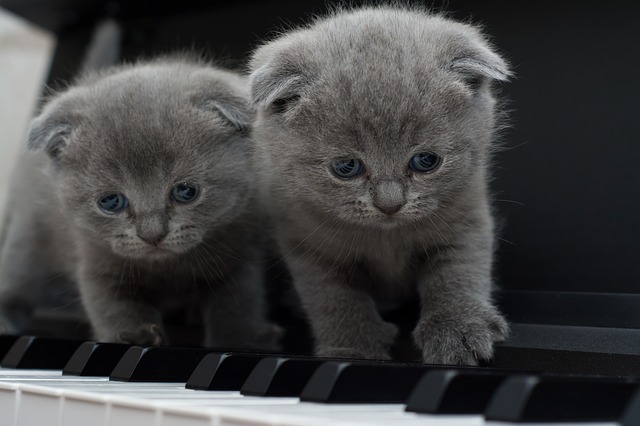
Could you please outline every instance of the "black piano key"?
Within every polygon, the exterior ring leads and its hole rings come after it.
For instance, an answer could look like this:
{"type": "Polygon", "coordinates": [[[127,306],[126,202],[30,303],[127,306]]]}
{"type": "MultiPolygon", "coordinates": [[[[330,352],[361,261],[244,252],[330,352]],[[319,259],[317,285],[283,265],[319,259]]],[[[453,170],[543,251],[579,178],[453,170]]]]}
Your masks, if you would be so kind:
{"type": "Polygon", "coordinates": [[[412,391],[407,401],[406,411],[419,413],[436,414],[481,414],[485,412],[492,396],[502,382],[509,376],[509,372],[486,370],[468,370],[444,369],[430,371],[424,374],[412,391]]]}
{"type": "Polygon", "coordinates": [[[259,361],[241,388],[241,393],[245,395],[282,397],[287,396],[299,396],[308,380],[316,369],[325,361],[321,359],[270,357],[259,361]]]}
{"type": "Polygon", "coordinates": [[[615,421],[623,415],[625,407],[639,386],[637,383],[585,377],[542,377],[529,375],[511,377],[505,380],[496,391],[484,415],[487,420],[518,422],[580,422],[615,421]]]}
{"type": "Polygon", "coordinates": [[[61,370],[68,361],[75,351],[83,342],[78,340],[57,339],[51,338],[44,338],[33,336],[23,336],[18,338],[4,357],[0,365],[4,368],[29,369],[61,370]]]}
{"type": "Polygon", "coordinates": [[[0,335],[0,360],[2,360],[6,354],[7,354],[11,347],[17,340],[20,336],[14,335],[2,334],[4,335],[0,335]]]}
{"type": "Polygon", "coordinates": [[[207,354],[198,365],[189,378],[186,384],[186,388],[199,390],[222,391],[239,391],[246,380],[254,368],[265,355],[243,353],[241,354],[228,352],[226,353],[207,354]]]}
{"type": "Polygon", "coordinates": [[[385,403],[391,403],[404,402],[424,373],[438,367],[427,365],[386,363],[344,362],[336,362],[332,361],[325,363],[318,368],[310,379],[300,396],[302,401],[333,403],[366,403],[370,402],[385,403]]]}
{"type": "Polygon", "coordinates": [[[76,350],[63,369],[63,375],[88,376],[109,376],[120,360],[131,346],[126,344],[95,342],[85,342],[76,350]]]}
{"type": "Polygon", "coordinates": [[[129,348],[113,370],[109,380],[133,382],[167,382],[186,383],[200,361],[208,354],[214,352],[210,349],[198,348],[152,347],[144,347],[134,346],[129,348]]]}
{"type": "Polygon", "coordinates": [[[620,424],[620,426],[637,426],[640,418],[640,388],[634,392],[634,393],[629,400],[621,417],[618,421],[620,424]]]}
{"type": "Polygon", "coordinates": [[[533,371],[541,371],[547,374],[603,376],[613,377],[640,376],[640,354],[605,352],[581,350],[577,351],[571,350],[512,346],[503,343],[496,345],[493,359],[490,364],[493,368],[533,371]]]}

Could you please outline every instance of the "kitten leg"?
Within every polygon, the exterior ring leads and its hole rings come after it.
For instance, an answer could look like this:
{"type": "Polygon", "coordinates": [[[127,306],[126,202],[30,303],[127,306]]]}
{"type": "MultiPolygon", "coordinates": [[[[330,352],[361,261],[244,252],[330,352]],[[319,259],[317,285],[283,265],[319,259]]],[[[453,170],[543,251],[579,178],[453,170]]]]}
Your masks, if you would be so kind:
{"type": "Polygon", "coordinates": [[[291,256],[288,260],[294,282],[310,321],[315,339],[315,352],[317,356],[378,359],[390,359],[389,351],[398,333],[397,327],[382,320],[371,297],[366,293],[350,285],[347,278],[328,270],[322,270],[317,266],[301,258],[291,256]]]}
{"type": "Polygon", "coordinates": [[[115,273],[100,273],[87,265],[81,265],[79,272],[79,286],[83,305],[88,315],[96,337],[99,341],[135,344],[145,346],[154,346],[168,343],[162,326],[162,318],[160,312],[149,304],[135,298],[134,284],[130,282],[126,275],[121,275],[122,266],[111,268],[115,273]]]}
{"type": "Polygon", "coordinates": [[[479,360],[489,360],[493,353],[493,344],[504,339],[508,333],[508,325],[491,300],[491,235],[476,235],[452,247],[442,248],[430,257],[419,273],[418,286],[421,298],[421,316],[413,333],[414,341],[421,350],[424,363],[476,365],[479,360]]]}
{"type": "Polygon", "coordinates": [[[218,348],[259,349],[269,351],[278,351],[280,347],[280,341],[282,337],[282,330],[277,326],[269,322],[266,318],[262,267],[255,262],[247,262],[247,264],[238,266],[226,282],[220,284],[209,293],[207,302],[204,307],[205,335],[205,346],[218,348]]]}

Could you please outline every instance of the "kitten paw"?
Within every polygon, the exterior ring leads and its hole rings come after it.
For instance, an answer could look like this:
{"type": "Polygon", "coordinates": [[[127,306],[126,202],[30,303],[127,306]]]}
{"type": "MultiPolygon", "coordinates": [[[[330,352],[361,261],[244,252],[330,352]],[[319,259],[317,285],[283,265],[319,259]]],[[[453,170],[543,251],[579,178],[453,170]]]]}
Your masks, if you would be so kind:
{"type": "Polygon", "coordinates": [[[274,324],[251,324],[240,329],[228,330],[223,334],[212,332],[205,337],[204,346],[211,348],[220,348],[250,350],[259,350],[273,352],[277,352],[281,350],[281,342],[284,332],[281,327],[274,324]]]}
{"type": "Polygon", "coordinates": [[[437,312],[425,318],[421,318],[413,333],[414,341],[421,350],[423,362],[430,364],[476,365],[481,360],[491,360],[493,353],[493,347],[494,343],[505,339],[509,331],[508,324],[494,307],[478,309],[475,313],[465,313],[437,312]]]}
{"type": "Polygon", "coordinates": [[[117,340],[118,343],[124,343],[145,346],[158,346],[167,343],[167,340],[161,328],[156,324],[145,324],[135,331],[128,331],[122,332],[118,335],[117,340]]]}
{"type": "Polygon", "coordinates": [[[251,344],[251,348],[272,351],[280,351],[282,348],[281,342],[284,335],[284,330],[279,326],[273,324],[262,328],[256,332],[255,336],[251,344]]]}
{"type": "Polygon", "coordinates": [[[391,359],[390,350],[395,340],[398,333],[398,328],[393,324],[385,322],[378,328],[364,332],[361,330],[357,337],[347,338],[344,336],[340,339],[342,344],[333,344],[317,345],[315,355],[322,357],[388,360],[391,359]]]}
{"type": "Polygon", "coordinates": [[[367,352],[353,348],[345,347],[328,347],[321,349],[316,350],[316,356],[320,357],[335,358],[360,359],[390,360],[391,358],[387,351],[381,351],[377,352],[367,351],[367,352]]]}

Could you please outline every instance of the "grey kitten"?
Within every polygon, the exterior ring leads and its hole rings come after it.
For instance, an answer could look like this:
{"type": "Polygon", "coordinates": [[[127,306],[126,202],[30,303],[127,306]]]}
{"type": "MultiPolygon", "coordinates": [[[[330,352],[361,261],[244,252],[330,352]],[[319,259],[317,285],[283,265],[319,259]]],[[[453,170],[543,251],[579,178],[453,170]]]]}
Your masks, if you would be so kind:
{"type": "Polygon", "coordinates": [[[98,340],[150,345],[167,344],[162,315],[185,306],[203,312],[206,346],[277,349],[278,330],[265,320],[261,269],[262,243],[260,216],[255,207],[255,178],[251,162],[252,142],[247,133],[252,113],[248,105],[248,90],[244,76],[185,58],[174,58],[118,67],[85,76],[49,101],[31,126],[28,145],[36,154],[23,158],[13,191],[14,197],[0,267],[0,318],[11,331],[20,331],[33,307],[47,302],[42,297],[60,290],[50,278],[57,277],[77,283],[81,299],[98,340]]]}
{"type": "Polygon", "coordinates": [[[470,364],[492,357],[493,343],[504,338],[509,326],[492,302],[492,257],[494,250],[494,223],[490,209],[487,185],[489,159],[498,113],[491,83],[508,79],[510,72],[504,60],[495,52],[477,28],[422,11],[391,7],[372,7],[335,13],[304,28],[289,32],[257,49],[250,63],[251,98],[258,109],[254,130],[265,191],[276,221],[278,242],[290,269],[313,328],[318,356],[387,358],[399,331],[395,325],[381,320],[382,306],[418,297],[422,311],[412,335],[425,363],[470,364]]]}

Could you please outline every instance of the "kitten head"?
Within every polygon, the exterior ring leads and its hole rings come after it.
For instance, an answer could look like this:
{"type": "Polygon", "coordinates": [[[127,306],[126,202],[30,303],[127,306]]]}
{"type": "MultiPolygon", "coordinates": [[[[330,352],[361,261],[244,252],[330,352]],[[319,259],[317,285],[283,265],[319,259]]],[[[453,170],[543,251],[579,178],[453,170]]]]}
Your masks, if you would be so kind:
{"type": "Polygon", "coordinates": [[[207,233],[233,221],[244,209],[252,187],[250,156],[251,147],[246,133],[251,119],[245,80],[236,74],[192,62],[165,60],[117,68],[102,74],[87,76],[48,103],[32,124],[29,136],[29,148],[45,152],[51,157],[53,174],[65,212],[82,235],[95,242],[109,246],[115,254],[130,258],[164,259],[187,252],[199,244],[207,233]]]}
{"type": "Polygon", "coordinates": [[[350,223],[377,226],[419,221],[441,208],[484,177],[488,151],[495,127],[495,100],[490,83],[507,80],[510,72],[504,60],[494,52],[477,28],[419,11],[381,7],[342,12],[285,35],[259,48],[251,59],[250,95],[258,111],[254,133],[267,174],[272,176],[272,185],[287,202],[309,207],[310,211],[323,212],[350,223]]]}

